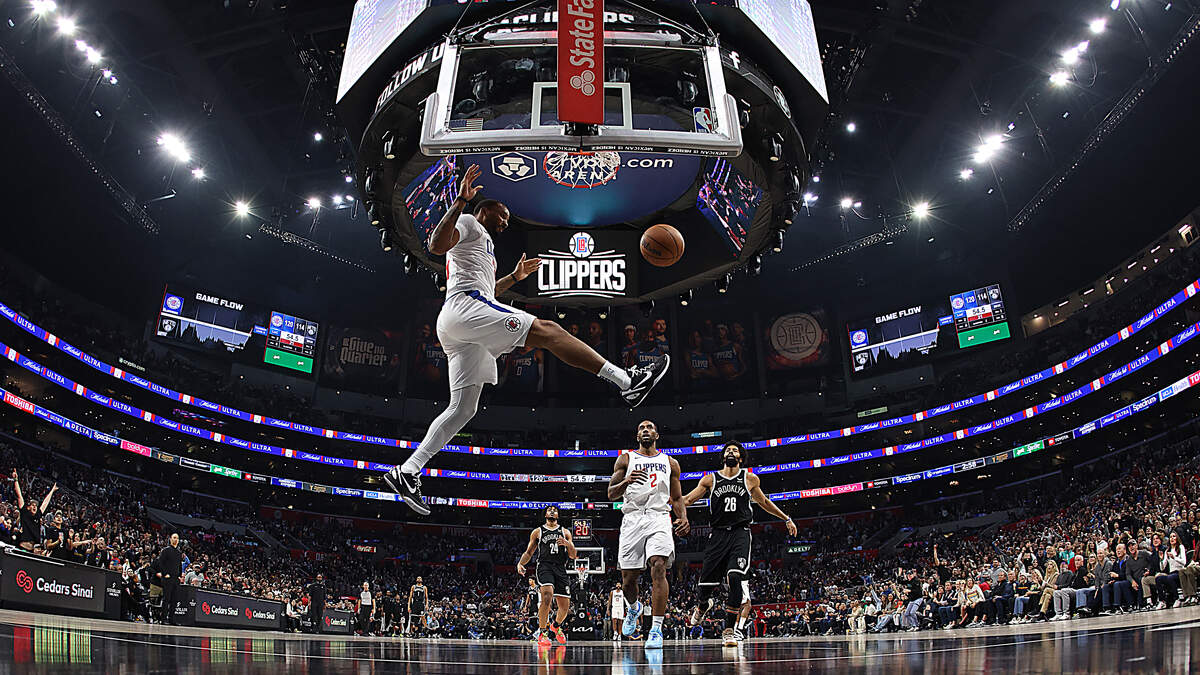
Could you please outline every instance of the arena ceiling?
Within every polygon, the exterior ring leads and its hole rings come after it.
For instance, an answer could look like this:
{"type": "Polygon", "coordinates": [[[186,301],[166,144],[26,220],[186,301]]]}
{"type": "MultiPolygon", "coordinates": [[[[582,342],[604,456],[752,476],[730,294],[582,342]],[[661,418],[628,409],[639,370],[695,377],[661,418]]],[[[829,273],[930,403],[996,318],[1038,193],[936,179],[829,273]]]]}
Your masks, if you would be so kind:
{"type": "MultiPolygon", "coordinates": [[[[986,271],[1010,279],[1021,307],[1032,307],[1101,273],[1197,205],[1186,169],[1200,150],[1200,129],[1195,128],[1197,49],[1185,49],[1170,63],[1161,59],[1166,47],[1196,20],[1196,3],[1137,0],[1114,12],[1106,0],[813,0],[833,109],[812,159],[820,182],[806,187],[817,198],[791,228],[783,253],[767,257],[760,280],[735,280],[746,300],[787,293],[826,303],[852,302],[907,275],[953,277],[986,271]],[[1067,86],[1053,87],[1047,77],[1063,67],[1062,53],[1086,39],[1090,43],[1067,86]],[[1086,156],[1079,155],[1101,124],[1144,88],[1128,116],[1086,156]],[[907,230],[885,242],[815,262],[876,232],[899,227],[907,230]],[[1007,137],[994,160],[976,165],[971,155],[994,132],[1007,137]],[[1055,178],[1072,171],[1069,179],[1035,210],[1027,208],[1055,178]],[[906,218],[921,201],[930,203],[929,219],[906,218]],[[1088,24],[1099,17],[1107,21],[1106,31],[1093,35],[1088,24]],[[843,196],[863,204],[848,211],[839,207],[843,196]]],[[[69,155],[28,110],[3,132],[16,154],[34,156],[43,173],[10,162],[8,181],[60,210],[51,227],[22,229],[14,242],[27,257],[52,253],[67,263],[53,273],[97,290],[98,252],[140,258],[110,290],[125,288],[131,314],[144,314],[165,280],[187,280],[221,290],[253,287],[312,312],[373,316],[395,308],[402,298],[437,293],[426,276],[406,277],[398,258],[384,254],[361,213],[324,207],[317,218],[304,203],[311,195],[356,194],[343,179],[353,147],[330,112],[353,0],[114,0],[78,11],[94,42],[101,44],[129,93],[96,104],[113,124],[78,131],[83,143],[142,203],[173,192],[175,196],[145,206],[161,230],[152,236],[91,193],[59,168],[69,155]],[[149,129],[180,131],[205,162],[206,180],[193,181],[150,159],[155,150],[149,129]],[[251,199],[258,216],[281,229],[274,236],[230,213],[234,200],[251,199]],[[323,254],[284,241],[285,231],[302,238],[323,254]],[[61,199],[69,179],[75,199],[61,199]],[[62,234],[84,245],[63,247],[62,234]]],[[[79,119],[80,81],[44,34],[4,44],[30,81],[69,120],[79,119]]],[[[10,90],[3,96],[9,109],[21,104],[10,90]]],[[[26,16],[10,9],[18,32],[26,16]]],[[[29,219],[46,218],[42,208],[30,208],[29,219]]]]}

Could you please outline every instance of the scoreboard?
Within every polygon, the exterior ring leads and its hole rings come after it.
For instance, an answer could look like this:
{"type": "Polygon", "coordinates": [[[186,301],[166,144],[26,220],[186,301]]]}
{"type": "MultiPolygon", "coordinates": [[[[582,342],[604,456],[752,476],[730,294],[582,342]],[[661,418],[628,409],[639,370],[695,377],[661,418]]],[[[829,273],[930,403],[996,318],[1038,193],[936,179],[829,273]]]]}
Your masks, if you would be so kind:
{"type": "Polygon", "coordinates": [[[311,374],[313,367],[319,330],[319,323],[273,311],[270,316],[263,362],[311,374]]]}
{"type": "Polygon", "coordinates": [[[965,348],[1003,339],[1008,339],[1010,335],[1002,292],[998,283],[988,286],[949,296],[960,348],[965,348]]]}

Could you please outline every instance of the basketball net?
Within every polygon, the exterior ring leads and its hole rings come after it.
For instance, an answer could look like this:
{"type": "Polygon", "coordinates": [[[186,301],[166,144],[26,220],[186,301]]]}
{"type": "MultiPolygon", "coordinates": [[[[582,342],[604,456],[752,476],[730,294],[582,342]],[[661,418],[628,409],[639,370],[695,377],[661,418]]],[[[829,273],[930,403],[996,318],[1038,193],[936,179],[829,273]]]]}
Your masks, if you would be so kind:
{"type": "Polygon", "coordinates": [[[586,585],[587,577],[590,571],[590,560],[588,559],[581,558],[575,560],[575,568],[578,578],[578,585],[583,589],[586,585]]]}

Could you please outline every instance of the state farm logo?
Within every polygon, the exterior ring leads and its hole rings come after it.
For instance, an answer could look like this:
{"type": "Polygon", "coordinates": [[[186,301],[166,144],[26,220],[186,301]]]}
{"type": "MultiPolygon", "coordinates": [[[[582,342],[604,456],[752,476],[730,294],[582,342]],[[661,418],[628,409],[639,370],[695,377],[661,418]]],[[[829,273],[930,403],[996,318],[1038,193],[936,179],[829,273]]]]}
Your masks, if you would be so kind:
{"type": "Polygon", "coordinates": [[[586,70],[580,74],[571,77],[570,82],[572,88],[578,90],[586,96],[591,96],[596,93],[595,80],[595,74],[590,70],[586,70]]]}
{"type": "Polygon", "coordinates": [[[18,587],[19,587],[27,594],[31,593],[34,587],[34,582],[33,578],[29,576],[25,570],[19,570],[15,577],[15,581],[18,587]]]}
{"type": "Polygon", "coordinates": [[[511,152],[492,156],[491,161],[493,174],[513,182],[518,182],[537,176],[537,163],[535,159],[521,153],[511,152]]]}
{"type": "Polygon", "coordinates": [[[588,152],[567,152],[557,151],[546,153],[543,163],[543,169],[549,178],[560,185],[573,188],[593,188],[607,183],[615,179],[621,165],[621,155],[614,151],[588,152]]]}

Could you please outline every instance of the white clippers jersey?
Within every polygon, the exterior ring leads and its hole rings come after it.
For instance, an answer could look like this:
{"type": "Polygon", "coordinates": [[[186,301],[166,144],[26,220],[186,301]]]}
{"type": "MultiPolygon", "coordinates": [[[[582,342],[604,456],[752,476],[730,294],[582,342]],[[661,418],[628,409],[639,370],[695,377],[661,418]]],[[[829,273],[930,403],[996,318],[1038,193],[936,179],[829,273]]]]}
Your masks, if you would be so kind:
{"type": "Polygon", "coordinates": [[[485,228],[473,215],[463,214],[457,219],[456,228],[460,237],[458,243],[449,250],[446,256],[447,268],[447,297],[462,292],[477,291],[488,299],[494,299],[494,294],[496,279],[496,263],[493,240],[485,228]]]}
{"type": "Polygon", "coordinates": [[[622,590],[614,590],[610,592],[610,610],[612,614],[623,614],[625,610],[626,601],[622,590]]]}
{"type": "Polygon", "coordinates": [[[658,511],[666,513],[670,510],[669,496],[671,473],[671,468],[668,456],[661,452],[653,457],[646,457],[635,451],[628,453],[629,462],[626,476],[640,468],[647,470],[647,478],[640,483],[628,486],[625,492],[622,511],[626,513],[641,510],[658,511]]]}

